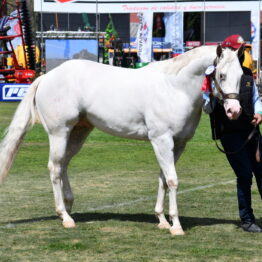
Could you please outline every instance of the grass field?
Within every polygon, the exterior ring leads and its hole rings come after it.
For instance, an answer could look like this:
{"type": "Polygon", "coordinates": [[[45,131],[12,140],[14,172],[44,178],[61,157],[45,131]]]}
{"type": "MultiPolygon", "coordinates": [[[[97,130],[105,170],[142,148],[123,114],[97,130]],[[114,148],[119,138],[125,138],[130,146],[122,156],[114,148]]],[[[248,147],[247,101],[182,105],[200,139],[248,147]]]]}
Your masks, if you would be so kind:
{"type": "MultiPolygon", "coordinates": [[[[106,135],[96,130],[91,134],[82,150],[71,162],[69,174],[75,197],[73,212],[77,227],[73,229],[64,229],[55,214],[52,191],[47,168],[48,150],[47,136],[40,125],[36,125],[33,129],[29,131],[20,150],[14,165],[4,184],[0,186],[0,262],[58,262],[62,261],[93,262],[138,262],[209,261],[262,261],[261,234],[244,233],[239,227],[235,182],[235,178],[223,154],[219,152],[210,138],[209,121],[207,116],[203,115],[194,139],[189,143],[177,166],[180,183],[178,201],[181,222],[186,232],[185,236],[172,237],[168,231],[161,231],[156,227],[157,221],[154,215],[154,206],[156,197],[159,169],[150,144],[146,142],[126,140],[106,135]]],[[[16,107],[17,103],[0,103],[0,130],[2,134],[7,126],[16,107]]],[[[254,185],[253,196],[253,205],[258,222],[262,225],[261,201],[254,185]]]]}

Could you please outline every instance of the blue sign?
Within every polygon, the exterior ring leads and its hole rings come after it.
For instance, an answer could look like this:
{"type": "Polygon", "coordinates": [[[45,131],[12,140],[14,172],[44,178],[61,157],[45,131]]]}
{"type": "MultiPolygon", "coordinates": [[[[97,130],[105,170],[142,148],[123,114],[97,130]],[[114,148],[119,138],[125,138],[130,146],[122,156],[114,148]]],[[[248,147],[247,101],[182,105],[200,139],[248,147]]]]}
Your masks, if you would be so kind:
{"type": "Polygon", "coordinates": [[[6,84],[0,83],[0,101],[21,101],[26,93],[30,85],[31,84],[18,84],[8,83],[6,84]]]}
{"type": "MultiPolygon", "coordinates": [[[[153,37],[152,39],[152,43],[153,49],[171,49],[171,43],[169,42],[164,42],[164,38],[160,37],[153,37]]],[[[131,37],[130,40],[130,45],[126,44],[124,44],[124,48],[127,48],[136,49],[136,39],[135,37],[131,37]]]]}

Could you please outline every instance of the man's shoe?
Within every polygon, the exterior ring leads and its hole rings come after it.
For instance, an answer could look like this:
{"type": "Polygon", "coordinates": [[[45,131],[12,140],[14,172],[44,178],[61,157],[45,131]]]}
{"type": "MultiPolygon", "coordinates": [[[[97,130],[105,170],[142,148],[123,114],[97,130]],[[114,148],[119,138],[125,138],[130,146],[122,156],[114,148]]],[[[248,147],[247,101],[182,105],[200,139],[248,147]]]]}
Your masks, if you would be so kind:
{"type": "Polygon", "coordinates": [[[243,223],[241,226],[241,228],[245,231],[255,233],[261,233],[262,231],[262,230],[259,226],[254,223],[250,222],[246,222],[248,223],[243,223]]]}

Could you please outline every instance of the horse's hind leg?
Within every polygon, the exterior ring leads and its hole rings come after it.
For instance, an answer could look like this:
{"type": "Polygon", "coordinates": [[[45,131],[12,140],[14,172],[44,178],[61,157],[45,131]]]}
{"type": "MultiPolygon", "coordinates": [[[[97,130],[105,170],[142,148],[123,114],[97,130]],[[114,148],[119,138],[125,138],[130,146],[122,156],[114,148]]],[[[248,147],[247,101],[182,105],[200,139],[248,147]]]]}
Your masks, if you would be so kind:
{"type": "Polygon", "coordinates": [[[85,140],[89,133],[93,130],[93,126],[90,125],[86,123],[85,125],[81,124],[78,123],[72,130],[68,140],[66,152],[66,157],[63,171],[62,175],[63,189],[64,201],[67,212],[70,213],[73,205],[74,198],[68,178],[67,172],[67,168],[69,163],[73,156],[77,154],[81,148],[85,140]]]}
{"type": "Polygon", "coordinates": [[[66,156],[66,151],[68,136],[68,131],[61,131],[54,134],[49,134],[49,138],[50,150],[49,158],[48,167],[50,171],[50,176],[54,195],[56,211],[63,221],[63,225],[68,228],[75,227],[75,223],[73,219],[69,215],[66,210],[63,197],[62,187],[62,183],[61,179],[64,167],[66,156]]]}

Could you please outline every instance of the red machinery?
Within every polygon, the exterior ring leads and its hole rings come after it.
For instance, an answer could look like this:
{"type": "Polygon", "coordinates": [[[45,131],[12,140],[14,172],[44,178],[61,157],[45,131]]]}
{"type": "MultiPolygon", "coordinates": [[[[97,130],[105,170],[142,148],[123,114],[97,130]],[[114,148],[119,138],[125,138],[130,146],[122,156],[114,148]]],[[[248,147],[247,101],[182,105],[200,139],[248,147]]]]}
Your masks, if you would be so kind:
{"type": "Polygon", "coordinates": [[[14,6],[11,7],[15,10],[10,16],[4,16],[4,12],[7,8],[7,1],[3,0],[0,9],[0,81],[7,83],[31,83],[35,75],[35,48],[32,36],[30,21],[29,10],[28,11],[26,0],[16,0],[14,6]],[[13,43],[12,43],[14,39],[19,39],[20,45],[22,49],[24,63],[19,63],[15,50],[13,43]],[[12,20],[15,21],[15,30],[9,30],[12,28],[9,25],[12,20]],[[8,60],[12,62],[10,66],[8,60]],[[14,33],[9,34],[14,31],[14,33]]]}

